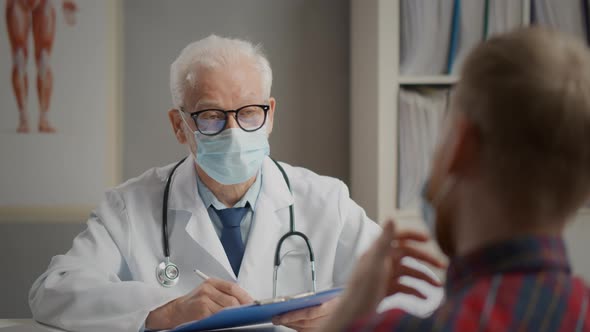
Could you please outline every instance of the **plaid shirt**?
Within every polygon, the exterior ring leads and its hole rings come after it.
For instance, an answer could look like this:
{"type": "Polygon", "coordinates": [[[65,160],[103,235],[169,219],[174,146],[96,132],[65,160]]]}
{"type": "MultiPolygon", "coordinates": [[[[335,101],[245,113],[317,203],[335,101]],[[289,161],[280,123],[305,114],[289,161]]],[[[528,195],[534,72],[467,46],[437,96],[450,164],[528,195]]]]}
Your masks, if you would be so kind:
{"type": "Polygon", "coordinates": [[[590,331],[590,291],[580,279],[572,277],[563,239],[555,237],[527,237],[507,241],[481,250],[462,258],[453,259],[450,264],[445,287],[446,299],[441,306],[428,318],[419,318],[408,314],[400,310],[393,310],[366,318],[352,325],[350,331],[528,331],[574,332],[581,331],[590,331]]]}

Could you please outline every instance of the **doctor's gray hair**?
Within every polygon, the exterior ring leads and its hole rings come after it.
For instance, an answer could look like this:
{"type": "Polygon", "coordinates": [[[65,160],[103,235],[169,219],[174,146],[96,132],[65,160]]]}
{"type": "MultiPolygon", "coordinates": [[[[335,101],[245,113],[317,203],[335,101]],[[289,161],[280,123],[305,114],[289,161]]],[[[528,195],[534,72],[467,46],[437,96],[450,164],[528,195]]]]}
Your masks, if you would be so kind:
{"type": "Polygon", "coordinates": [[[213,35],[187,45],[182,51],[176,60],[172,63],[170,73],[170,86],[173,104],[176,107],[183,106],[184,99],[187,88],[194,88],[198,82],[197,71],[198,67],[213,68],[230,64],[236,64],[242,62],[246,59],[252,61],[261,74],[262,88],[265,98],[269,98],[272,84],[272,71],[269,62],[263,53],[261,45],[254,45],[247,41],[236,39],[225,38],[213,35]]]}

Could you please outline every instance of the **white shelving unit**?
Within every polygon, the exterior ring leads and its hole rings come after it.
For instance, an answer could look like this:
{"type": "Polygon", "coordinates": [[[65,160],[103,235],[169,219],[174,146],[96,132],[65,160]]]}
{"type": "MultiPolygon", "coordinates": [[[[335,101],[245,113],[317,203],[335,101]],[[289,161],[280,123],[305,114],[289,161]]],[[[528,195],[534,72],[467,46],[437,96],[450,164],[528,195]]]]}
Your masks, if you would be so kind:
{"type": "Polygon", "coordinates": [[[440,75],[436,76],[400,76],[396,85],[404,86],[421,85],[451,85],[457,82],[458,78],[457,76],[449,75],[440,75]]]}
{"type": "Polygon", "coordinates": [[[395,153],[397,144],[396,133],[397,122],[396,109],[398,88],[399,38],[399,2],[395,0],[351,0],[351,112],[350,119],[351,143],[351,192],[353,199],[363,207],[372,219],[382,221],[393,214],[395,205],[396,171],[397,154],[395,153]]]}
{"type": "MultiPolygon", "coordinates": [[[[390,217],[395,217],[400,222],[412,222],[419,218],[418,211],[401,211],[396,209],[397,196],[397,169],[398,143],[397,126],[398,95],[400,87],[427,85],[453,85],[459,77],[447,75],[427,76],[399,76],[400,24],[400,0],[351,0],[351,113],[350,118],[351,140],[351,192],[353,199],[363,206],[372,219],[382,222],[390,217]]],[[[530,0],[521,0],[523,4],[523,26],[530,23],[530,0]]]]}

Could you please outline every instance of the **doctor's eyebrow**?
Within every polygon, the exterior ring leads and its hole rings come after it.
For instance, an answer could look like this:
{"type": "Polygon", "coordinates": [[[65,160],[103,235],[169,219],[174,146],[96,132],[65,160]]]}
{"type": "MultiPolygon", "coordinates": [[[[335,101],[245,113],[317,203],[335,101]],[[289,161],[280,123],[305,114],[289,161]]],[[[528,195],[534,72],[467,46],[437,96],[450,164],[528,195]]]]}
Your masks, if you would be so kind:
{"type": "Polygon", "coordinates": [[[190,112],[195,112],[200,110],[209,109],[222,109],[224,108],[220,107],[217,101],[208,99],[201,99],[195,104],[194,109],[190,112]]]}

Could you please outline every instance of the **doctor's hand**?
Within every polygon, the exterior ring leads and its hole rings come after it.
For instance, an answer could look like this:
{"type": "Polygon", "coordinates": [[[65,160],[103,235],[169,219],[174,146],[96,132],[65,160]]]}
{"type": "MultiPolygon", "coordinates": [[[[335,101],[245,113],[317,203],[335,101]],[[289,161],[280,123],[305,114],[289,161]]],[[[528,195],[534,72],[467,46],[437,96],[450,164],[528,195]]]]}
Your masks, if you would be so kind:
{"type": "Polygon", "coordinates": [[[300,332],[312,331],[320,327],[329,316],[329,315],[333,313],[337,306],[340,299],[336,298],[320,305],[287,313],[273,318],[272,323],[275,325],[282,325],[300,332]]]}
{"type": "Polygon", "coordinates": [[[183,323],[201,319],[208,317],[227,307],[252,303],[253,299],[249,294],[235,283],[213,278],[209,278],[195,289],[186,295],[178,298],[151,312],[146,319],[146,328],[155,330],[166,329],[170,329],[183,323]]]}
{"type": "Polygon", "coordinates": [[[406,293],[422,298],[427,297],[417,290],[400,283],[401,276],[408,276],[425,281],[435,286],[441,286],[440,282],[421,271],[412,268],[402,264],[402,259],[407,256],[440,268],[444,268],[444,263],[430,254],[411,246],[410,242],[425,242],[429,240],[427,235],[411,231],[396,233],[393,221],[388,221],[384,227],[381,235],[363,256],[359,259],[340,303],[334,312],[319,330],[324,331],[341,331],[358,319],[368,314],[375,312],[379,304],[385,297],[398,293],[406,293]]]}

